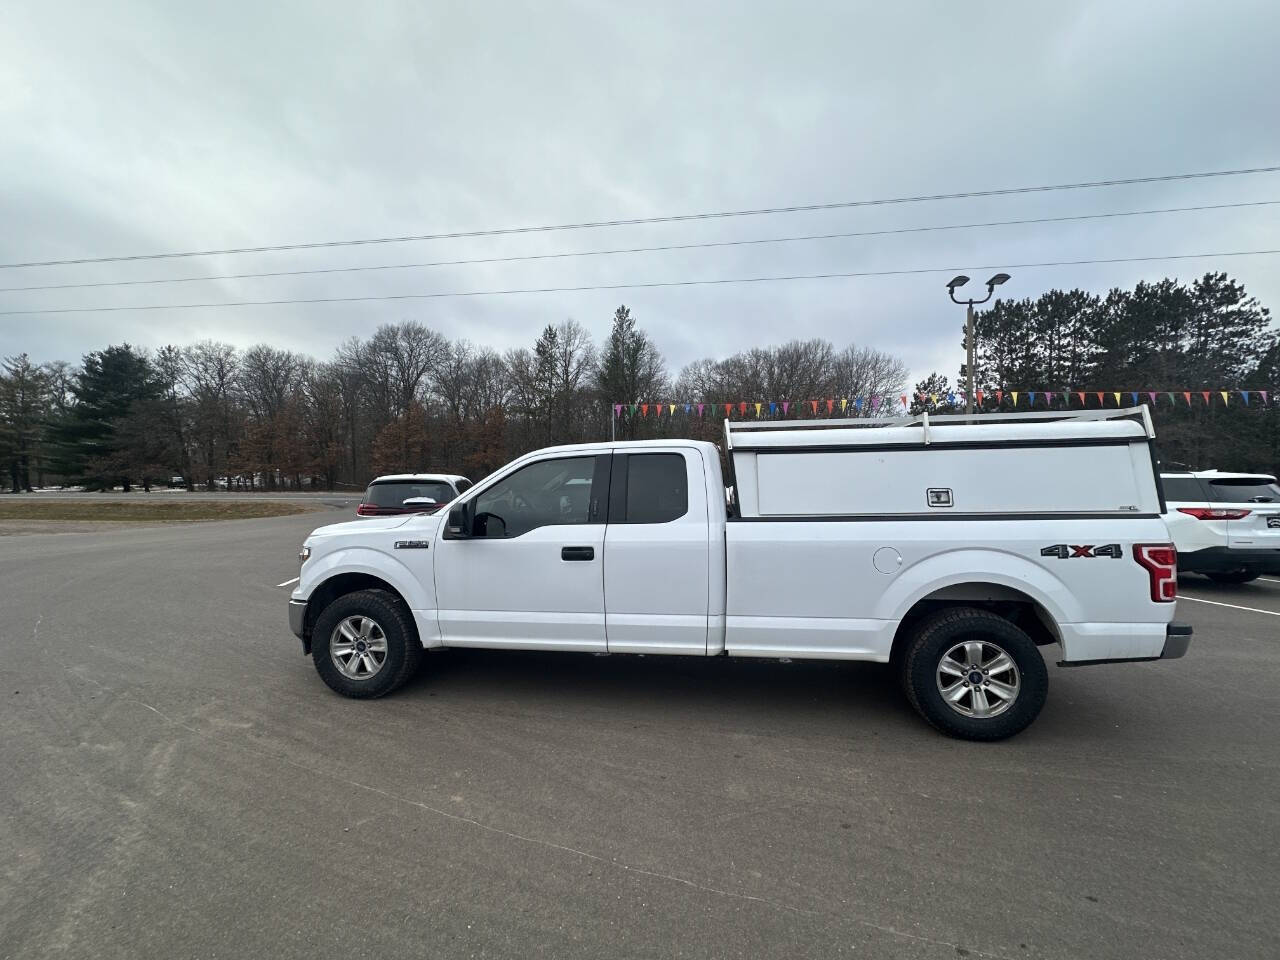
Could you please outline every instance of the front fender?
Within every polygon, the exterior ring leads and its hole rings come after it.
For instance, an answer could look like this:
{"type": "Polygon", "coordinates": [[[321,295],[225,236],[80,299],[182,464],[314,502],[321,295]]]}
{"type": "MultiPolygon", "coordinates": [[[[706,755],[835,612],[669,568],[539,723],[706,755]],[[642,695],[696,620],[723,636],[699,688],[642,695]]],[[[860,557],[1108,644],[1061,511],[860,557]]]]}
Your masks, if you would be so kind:
{"type": "Polygon", "coordinates": [[[1057,624],[1076,622],[1082,619],[1079,600],[1055,574],[1017,554],[1003,550],[965,548],[934,555],[903,570],[880,597],[876,614],[877,618],[900,621],[918,601],[943,588],[974,583],[996,584],[1022,592],[1041,604],[1057,624]]]}
{"type": "Polygon", "coordinates": [[[338,575],[354,573],[366,574],[384,580],[396,590],[413,611],[431,610],[435,609],[434,578],[429,576],[424,579],[398,559],[378,550],[367,547],[352,546],[338,549],[307,561],[303,566],[299,581],[292,594],[293,600],[307,600],[315,589],[327,580],[338,575]]]}

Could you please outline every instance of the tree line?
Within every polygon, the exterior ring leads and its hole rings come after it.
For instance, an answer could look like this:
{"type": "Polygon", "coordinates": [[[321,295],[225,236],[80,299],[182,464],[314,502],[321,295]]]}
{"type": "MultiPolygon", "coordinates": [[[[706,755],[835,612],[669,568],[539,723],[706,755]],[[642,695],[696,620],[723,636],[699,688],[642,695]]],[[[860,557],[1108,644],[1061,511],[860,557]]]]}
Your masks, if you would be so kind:
{"type": "Polygon", "coordinates": [[[678,395],[716,403],[761,395],[805,397],[900,391],[908,376],[900,359],[865,347],[836,348],[825,340],[798,341],[689,364],[673,378],[656,346],[625,305],[616,310],[608,339],[598,347],[584,327],[572,320],[545,327],[532,346],[500,352],[462,340],[452,341],[414,320],[380,326],[369,339],[351,338],[326,361],[259,343],[246,349],[211,341],[146,351],[124,342],[85,354],[78,367],[63,361],[37,364],[23,353],[0,364],[0,469],[13,492],[51,484],[81,484],[90,489],[144,487],[180,480],[189,489],[360,489],[373,475],[396,472],[453,472],[479,478],[523,452],[546,445],[621,437],[635,439],[715,431],[716,417],[703,424],[626,418],[611,424],[615,401],[666,401],[678,395]]]}
{"type": "MultiPolygon", "coordinates": [[[[1012,410],[1011,390],[1054,391],[1054,408],[1081,406],[1073,391],[1086,391],[1087,406],[1095,406],[1094,391],[1122,391],[1127,406],[1131,390],[1145,403],[1150,390],[1159,396],[1151,411],[1155,420],[1158,450],[1164,463],[1203,469],[1276,472],[1280,467],[1280,410],[1271,391],[1280,387],[1280,341],[1268,310],[1226,273],[1211,272],[1192,282],[1164,279],[1098,295],[1081,290],[1051,290],[1034,299],[1001,300],[975,317],[975,386],[984,390],[984,411],[1012,410]],[[1227,407],[1216,402],[1217,390],[1266,390],[1272,402],[1243,406],[1238,397],[1227,407]],[[1211,390],[1216,401],[1205,405],[1199,394],[1211,390]],[[1182,392],[1191,390],[1195,400],[1188,406],[1182,392]],[[997,404],[994,390],[1005,391],[1003,402],[997,404]]],[[[937,372],[915,385],[912,411],[924,409],[918,394],[945,396],[964,390],[968,371],[962,362],[955,385],[937,372]]],[[[963,409],[943,401],[943,410],[963,409]]]]}
{"type": "MultiPolygon", "coordinates": [[[[805,339],[692,362],[673,376],[655,343],[626,306],[618,307],[607,339],[600,345],[573,319],[545,327],[531,346],[500,352],[444,336],[414,320],[384,325],[367,339],[351,338],[326,361],[261,344],[244,349],[213,341],[146,351],[123,343],[86,354],[77,367],[63,360],[37,365],[24,354],[0,362],[0,468],[5,485],[15,491],[56,482],[127,488],[180,477],[187,488],[359,488],[378,473],[413,471],[458,472],[477,479],[527,450],[558,443],[679,436],[716,439],[722,402],[791,400],[803,416],[809,399],[910,394],[914,413],[924,408],[918,395],[938,394],[941,412],[962,409],[946,400],[967,381],[962,363],[955,384],[936,372],[906,391],[907,367],[899,358],[874,349],[805,339]],[[704,417],[614,417],[613,403],[701,402],[712,406],[704,417]]],[[[1189,284],[1168,278],[1098,295],[1078,289],[1049,291],[1034,299],[999,300],[975,317],[975,383],[985,391],[984,411],[1012,410],[1011,391],[1052,391],[1060,408],[1068,391],[1093,391],[1173,392],[1229,389],[1280,390],[1280,345],[1268,310],[1224,273],[1209,273],[1189,284]]],[[[1158,445],[1165,463],[1273,472],[1280,468],[1280,415],[1274,395],[1266,405],[1155,404],[1158,445]]]]}

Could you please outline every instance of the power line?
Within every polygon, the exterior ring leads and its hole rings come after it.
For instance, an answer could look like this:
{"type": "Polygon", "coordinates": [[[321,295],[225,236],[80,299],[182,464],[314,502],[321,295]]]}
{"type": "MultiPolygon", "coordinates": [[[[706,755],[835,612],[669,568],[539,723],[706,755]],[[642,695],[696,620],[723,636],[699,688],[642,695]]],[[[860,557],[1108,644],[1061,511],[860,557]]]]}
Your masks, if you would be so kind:
{"type": "Polygon", "coordinates": [[[137,311],[201,309],[211,308],[440,299],[488,296],[701,286],[806,280],[854,278],[939,273],[968,270],[1044,268],[1066,266],[1130,263],[1252,256],[1280,254],[1280,249],[1257,250],[1137,257],[978,265],[870,271],[670,281],[638,282],[614,284],[451,292],[311,298],[294,298],[270,300],[177,304],[63,308],[0,311],[0,316],[37,315],[137,311]]]}
{"type": "Polygon", "coordinates": [[[418,268],[488,264],[743,246],[931,232],[1018,225],[1040,224],[1252,207],[1280,204],[1280,200],[1258,201],[1049,217],[1044,217],[863,231],[611,249],[438,261],[280,271],[78,283],[37,285],[0,288],[0,293],[149,285],[177,283],[350,273],[418,268]]]}
{"type": "Polygon", "coordinates": [[[0,264],[0,269],[54,266],[272,252],[431,240],[468,238],[678,222],[817,211],[1047,192],[1237,176],[1280,171],[1278,166],[1273,166],[1058,184],[852,201],[614,220],[449,232],[444,233],[233,248],[10,263],[0,264]]]}

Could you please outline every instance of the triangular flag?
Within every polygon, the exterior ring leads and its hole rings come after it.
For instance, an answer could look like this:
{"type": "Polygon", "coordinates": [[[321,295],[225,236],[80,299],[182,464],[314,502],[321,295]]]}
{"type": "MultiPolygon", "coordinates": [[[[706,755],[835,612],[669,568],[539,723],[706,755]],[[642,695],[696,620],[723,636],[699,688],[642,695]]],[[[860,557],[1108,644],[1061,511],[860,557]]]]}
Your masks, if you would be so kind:
{"type": "Polygon", "coordinates": [[[776,402],[769,402],[769,410],[771,416],[776,414],[776,402]]]}
{"type": "Polygon", "coordinates": [[[1168,392],[1169,397],[1171,405],[1176,405],[1176,395],[1172,392],[1168,392]]]}
{"type": "Polygon", "coordinates": [[[1120,398],[1121,396],[1120,391],[1113,391],[1114,398],[1117,406],[1120,406],[1121,402],[1120,398]]]}
{"type": "Polygon", "coordinates": [[[874,396],[870,398],[871,405],[873,410],[877,410],[880,402],[880,398],[874,396]]]}
{"type": "Polygon", "coordinates": [[[1148,391],[1148,395],[1153,407],[1157,404],[1157,393],[1148,391]]]}
{"type": "Polygon", "coordinates": [[[700,402],[697,406],[698,415],[700,418],[703,417],[704,411],[704,404],[700,402]]]}
{"type": "Polygon", "coordinates": [[[1240,392],[1246,406],[1250,405],[1249,404],[1249,391],[1241,390],[1240,392]]]}
{"type": "Polygon", "coordinates": [[[810,402],[812,411],[816,416],[817,411],[818,401],[816,400],[811,400],[810,402]]]}
{"type": "Polygon", "coordinates": [[[1268,391],[1263,391],[1261,390],[1257,392],[1261,395],[1263,404],[1265,405],[1269,403],[1268,396],[1268,391]]]}
{"type": "Polygon", "coordinates": [[[1206,406],[1210,405],[1210,391],[1201,391],[1206,406]]]}
{"type": "Polygon", "coordinates": [[[631,416],[635,415],[637,411],[637,404],[633,403],[629,405],[629,412],[631,416]]]}
{"type": "Polygon", "coordinates": [[[901,405],[905,408],[909,407],[909,404],[906,395],[901,395],[900,397],[901,405]]]}
{"type": "Polygon", "coordinates": [[[747,408],[747,402],[739,402],[738,408],[740,415],[745,415],[747,408]]]}
{"type": "Polygon", "coordinates": [[[759,417],[763,403],[757,402],[754,405],[754,407],[756,416],[759,417]]]}
{"type": "Polygon", "coordinates": [[[926,395],[923,393],[919,393],[918,391],[917,395],[918,399],[921,403],[925,403],[926,395]]]}
{"type": "Polygon", "coordinates": [[[997,405],[1002,404],[1003,400],[1003,390],[997,390],[996,393],[997,401],[997,405]]]}
{"type": "Polygon", "coordinates": [[[1184,391],[1183,394],[1185,399],[1188,406],[1191,406],[1191,393],[1188,391],[1184,391]]]}
{"type": "Polygon", "coordinates": [[[614,412],[614,417],[617,418],[621,416],[622,404],[615,403],[613,406],[614,412]]]}
{"type": "Polygon", "coordinates": [[[1131,401],[1132,406],[1138,406],[1138,393],[1135,391],[1130,391],[1132,403],[1131,401]]]}
{"type": "Polygon", "coordinates": [[[669,404],[669,415],[674,415],[676,408],[676,404],[669,404]]]}
{"type": "Polygon", "coordinates": [[[641,404],[641,413],[642,417],[647,416],[648,404],[641,404]]]}
{"type": "Polygon", "coordinates": [[[855,408],[857,411],[861,411],[863,404],[863,397],[859,396],[855,398],[855,408]]]}
{"type": "Polygon", "coordinates": [[[929,397],[932,403],[936,406],[937,404],[937,394],[931,393],[929,397]]]}
{"type": "Polygon", "coordinates": [[[1084,391],[1077,391],[1080,401],[1082,407],[1087,406],[1086,395],[1084,391]]]}
{"type": "Polygon", "coordinates": [[[1104,392],[1100,391],[1096,391],[1096,393],[1100,406],[1104,406],[1104,392]]]}
{"type": "Polygon", "coordinates": [[[834,399],[826,399],[826,405],[828,414],[832,414],[834,407],[834,399]]]}
{"type": "Polygon", "coordinates": [[[947,395],[947,401],[949,405],[954,405],[956,402],[956,394],[953,392],[949,392],[947,395]]]}
{"type": "Polygon", "coordinates": [[[1225,405],[1229,405],[1229,395],[1228,391],[1224,390],[1219,392],[1223,399],[1225,405]]]}
{"type": "Polygon", "coordinates": [[[731,416],[732,412],[732,403],[724,403],[726,417],[731,416]]]}
{"type": "Polygon", "coordinates": [[[844,398],[841,398],[840,404],[842,413],[847,412],[848,402],[848,397],[844,398]]]}
{"type": "Polygon", "coordinates": [[[1051,405],[1053,400],[1054,394],[1053,392],[1046,392],[1045,397],[1046,395],[1046,405],[1051,405]]]}
{"type": "Polygon", "coordinates": [[[1015,407],[1017,406],[1019,393],[1018,391],[1013,391],[1010,393],[1012,400],[1012,402],[1015,407]]]}
{"type": "Polygon", "coordinates": [[[1035,391],[1031,391],[1028,393],[1029,401],[1029,406],[1033,407],[1035,403],[1036,393],[1035,391]]]}
{"type": "Polygon", "coordinates": [[[785,400],[782,404],[784,417],[788,413],[789,407],[789,402],[785,400]]]}
{"type": "Polygon", "coordinates": [[[976,398],[977,404],[980,408],[983,404],[984,400],[984,392],[981,390],[976,390],[976,398]]]}
{"type": "Polygon", "coordinates": [[[686,416],[690,414],[691,408],[691,404],[684,404],[684,412],[686,416]]]}

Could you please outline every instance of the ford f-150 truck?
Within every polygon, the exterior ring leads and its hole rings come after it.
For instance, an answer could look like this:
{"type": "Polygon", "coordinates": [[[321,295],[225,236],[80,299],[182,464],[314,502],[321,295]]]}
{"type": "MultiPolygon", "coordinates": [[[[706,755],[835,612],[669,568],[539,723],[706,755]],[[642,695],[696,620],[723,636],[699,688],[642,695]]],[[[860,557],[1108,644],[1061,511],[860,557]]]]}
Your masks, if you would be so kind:
{"type": "Polygon", "coordinates": [[[1041,648],[1056,645],[1062,666],[1181,657],[1189,647],[1191,628],[1174,623],[1177,558],[1163,521],[1149,416],[1145,407],[1119,411],[725,424],[724,455],[711,443],[685,440],[596,443],[547,448],[524,455],[468,490],[443,514],[339,523],[313,531],[303,546],[301,575],[290,601],[290,624],[328,686],[357,699],[387,694],[406,680],[432,648],[471,647],[611,653],[861,660],[890,663],[914,709],[936,728],[962,738],[994,741],[1030,725],[1046,701],[1048,674],[1041,648]]]}

